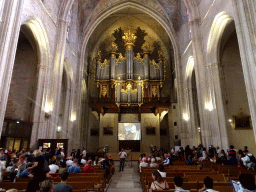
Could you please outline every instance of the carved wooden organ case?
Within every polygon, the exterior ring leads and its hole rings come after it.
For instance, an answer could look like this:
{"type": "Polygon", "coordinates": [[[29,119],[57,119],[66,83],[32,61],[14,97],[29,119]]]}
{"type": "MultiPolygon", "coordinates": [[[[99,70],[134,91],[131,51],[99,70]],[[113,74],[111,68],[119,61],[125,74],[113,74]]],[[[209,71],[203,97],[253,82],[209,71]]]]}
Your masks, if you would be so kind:
{"type": "MultiPolygon", "coordinates": [[[[120,110],[120,106],[127,107],[138,106],[140,110],[142,105],[152,103],[169,103],[168,98],[161,98],[161,90],[163,86],[164,78],[164,71],[165,59],[161,50],[159,53],[159,57],[157,62],[149,59],[150,47],[148,43],[146,43],[141,47],[143,51],[142,56],[139,52],[135,57],[133,51],[134,47],[135,35],[129,31],[122,37],[126,51],[125,57],[120,53],[115,53],[118,49],[117,45],[113,42],[111,46],[110,59],[102,61],[101,55],[99,50],[96,59],[97,64],[96,75],[96,81],[99,92],[98,104],[103,103],[115,104],[120,110]]],[[[105,105],[105,109],[109,107],[105,105]]],[[[152,110],[148,111],[152,113],[152,110]]]]}

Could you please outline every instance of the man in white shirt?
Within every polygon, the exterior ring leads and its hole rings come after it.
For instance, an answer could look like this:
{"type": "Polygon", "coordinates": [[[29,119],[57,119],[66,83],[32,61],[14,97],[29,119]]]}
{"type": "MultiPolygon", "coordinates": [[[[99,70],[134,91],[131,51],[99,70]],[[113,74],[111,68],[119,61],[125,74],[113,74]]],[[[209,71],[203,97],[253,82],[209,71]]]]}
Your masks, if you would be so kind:
{"type": "Polygon", "coordinates": [[[56,160],[53,160],[51,165],[49,165],[50,172],[49,173],[53,174],[57,172],[59,170],[59,166],[57,164],[56,160]]]}
{"type": "Polygon", "coordinates": [[[127,154],[124,150],[124,148],[121,148],[121,152],[119,152],[120,162],[120,167],[119,172],[123,171],[124,167],[125,159],[127,156],[127,154]]]}
{"type": "Polygon", "coordinates": [[[244,153],[245,156],[242,158],[240,159],[242,160],[244,165],[249,169],[250,169],[254,166],[254,162],[251,161],[251,157],[254,156],[250,153],[249,152],[248,150],[245,150],[244,153]]]}
{"type": "Polygon", "coordinates": [[[86,151],[84,147],[82,152],[83,156],[87,157],[86,156],[86,151]]]}
{"type": "Polygon", "coordinates": [[[81,161],[81,162],[84,166],[87,162],[85,158],[85,155],[83,155],[81,161]]]}
{"type": "Polygon", "coordinates": [[[139,166],[140,166],[140,173],[141,171],[141,167],[148,167],[148,163],[146,163],[146,158],[142,158],[142,161],[139,166]]]}
{"type": "Polygon", "coordinates": [[[70,155],[69,160],[66,161],[66,164],[68,167],[73,165],[72,156],[71,157],[70,155]]]}

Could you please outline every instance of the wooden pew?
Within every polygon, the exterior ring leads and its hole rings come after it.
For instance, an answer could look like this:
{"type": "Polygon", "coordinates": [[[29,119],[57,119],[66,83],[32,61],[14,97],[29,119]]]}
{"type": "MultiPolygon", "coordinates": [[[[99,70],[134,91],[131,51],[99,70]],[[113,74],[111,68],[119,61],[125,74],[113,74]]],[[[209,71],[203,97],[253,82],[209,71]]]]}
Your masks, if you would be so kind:
{"type": "MultiPolygon", "coordinates": [[[[187,177],[189,181],[204,181],[204,180],[207,175],[188,175],[190,176],[185,176],[187,177]]],[[[223,182],[224,182],[224,178],[223,175],[219,175],[215,174],[217,175],[209,175],[209,177],[211,177],[214,181],[223,182]]]]}

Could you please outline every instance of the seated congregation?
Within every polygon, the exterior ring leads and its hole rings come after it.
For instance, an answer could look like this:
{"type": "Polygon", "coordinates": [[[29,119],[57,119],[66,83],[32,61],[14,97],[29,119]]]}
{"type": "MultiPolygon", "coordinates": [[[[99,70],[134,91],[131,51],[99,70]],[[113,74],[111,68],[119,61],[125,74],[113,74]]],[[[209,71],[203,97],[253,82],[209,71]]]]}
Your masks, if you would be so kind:
{"type": "Polygon", "coordinates": [[[232,144],[229,150],[225,151],[211,146],[207,149],[201,146],[191,148],[187,145],[184,151],[183,147],[181,147],[176,151],[172,148],[169,150],[159,149],[156,147],[153,148],[150,154],[141,154],[141,158],[139,160],[139,173],[143,191],[162,191],[160,190],[171,191],[214,191],[233,192],[233,187],[230,181],[233,180],[239,186],[237,191],[256,191],[255,178],[256,173],[255,168],[256,163],[254,155],[249,152],[247,147],[245,145],[244,150],[236,150],[232,144]]]}
{"type": "Polygon", "coordinates": [[[41,152],[40,150],[30,151],[23,150],[19,152],[1,149],[0,152],[1,178],[0,187],[4,192],[5,190],[12,191],[45,192],[52,191],[58,192],[85,191],[104,191],[111,178],[115,171],[114,168],[114,163],[106,154],[100,161],[91,157],[86,157],[86,152],[84,149],[82,152],[73,150],[70,156],[66,157],[63,149],[56,149],[56,151],[51,152],[50,148],[45,150],[47,151],[41,152]]]}

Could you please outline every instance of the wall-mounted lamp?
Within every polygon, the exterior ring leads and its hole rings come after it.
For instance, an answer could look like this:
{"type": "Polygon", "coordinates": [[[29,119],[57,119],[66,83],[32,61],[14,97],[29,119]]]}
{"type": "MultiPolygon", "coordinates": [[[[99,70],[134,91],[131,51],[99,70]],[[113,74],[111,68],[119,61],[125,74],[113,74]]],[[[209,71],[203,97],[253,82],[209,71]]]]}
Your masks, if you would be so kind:
{"type": "Polygon", "coordinates": [[[201,128],[199,127],[198,126],[198,131],[201,132],[201,128]]]}
{"type": "Polygon", "coordinates": [[[61,131],[61,127],[59,125],[57,128],[58,133],[59,132],[61,131]]]}
{"type": "Polygon", "coordinates": [[[189,118],[188,114],[183,114],[183,118],[186,122],[187,120],[188,122],[189,118]]]}
{"type": "Polygon", "coordinates": [[[49,102],[48,101],[45,105],[44,111],[45,113],[45,118],[50,118],[51,117],[50,112],[53,111],[53,105],[49,102]]]}
{"type": "Polygon", "coordinates": [[[230,124],[232,121],[232,119],[229,119],[230,124]]]}
{"type": "Polygon", "coordinates": [[[19,121],[15,122],[18,124],[19,124],[19,121]]]}
{"type": "Polygon", "coordinates": [[[72,122],[76,120],[76,114],[74,113],[72,113],[70,120],[72,122]]]}

